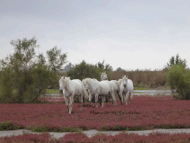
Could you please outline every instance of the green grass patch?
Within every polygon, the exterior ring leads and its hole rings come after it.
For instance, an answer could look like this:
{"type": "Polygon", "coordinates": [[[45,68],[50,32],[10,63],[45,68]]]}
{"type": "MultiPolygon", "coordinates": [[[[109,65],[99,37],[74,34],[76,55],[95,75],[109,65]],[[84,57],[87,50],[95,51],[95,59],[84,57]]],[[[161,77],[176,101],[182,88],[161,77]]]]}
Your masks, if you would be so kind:
{"type": "Polygon", "coordinates": [[[134,90],[151,90],[151,88],[145,87],[134,87],[134,90]]]}
{"type": "Polygon", "coordinates": [[[15,124],[11,123],[8,121],[6,122],[0,122],[0,128],[1,132],[3,130],[14,130],[21,129],[23,128],[15,124]]]}
{"type": "Polygon", "coordinates": [[[60,91],[57,89],[48,89],[46,90],[47,94],[59,94],[60,91]]]}

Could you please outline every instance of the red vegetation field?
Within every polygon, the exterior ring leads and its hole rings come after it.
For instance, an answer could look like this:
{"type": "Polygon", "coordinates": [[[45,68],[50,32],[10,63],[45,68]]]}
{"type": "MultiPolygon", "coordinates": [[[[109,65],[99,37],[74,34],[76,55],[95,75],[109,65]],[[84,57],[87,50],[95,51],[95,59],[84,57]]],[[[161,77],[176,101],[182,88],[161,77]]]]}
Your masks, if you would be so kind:
{"type": "Polygon", "coordinates": [[[26,134],[17,136],[7,137],[1,137],[0,140],[1,143],[47,143],[106,143],[132,143],[162,143],[176,143],[181,142],[185,143],[186,142],[190,142],[190,134],[181,133],[171,134],[167,134],[157,133],[151,134],[147,136],[143,135],[131,134],[122,133],[118,135],[112,136],[108,136],[104,134],[97,135],[90,138],[89,138],[85,135],[81,133],[72,134],[68,134],[64,137],[57,139],[52,139],[49,133],[44,133],[39,135],[37,134],[26,134]]]}
{"type": "Polygon", "coordinates": [[[35,131],[76,131],[77,129],[81,129],[85,130],[87,129],[110,130],[137,130],[142,129],[165,128],[190,128],[190,101],[182,100],[173,100],[171,96],[156,97],[138,96],[134,96],[132,102],[128,105],[121,105],[118,101],[116,106],[111,105],[111,103],[105,104],[105,107],[94,108],[90,106],[84,106],[82,111],[80,111],[80,104],[76,103],[74,105],[72,114],[68,114],[66,106],[64,103],[58,103],[24,104],[0,104],[0,130],[22,128],[32,129],[35,131]]]}

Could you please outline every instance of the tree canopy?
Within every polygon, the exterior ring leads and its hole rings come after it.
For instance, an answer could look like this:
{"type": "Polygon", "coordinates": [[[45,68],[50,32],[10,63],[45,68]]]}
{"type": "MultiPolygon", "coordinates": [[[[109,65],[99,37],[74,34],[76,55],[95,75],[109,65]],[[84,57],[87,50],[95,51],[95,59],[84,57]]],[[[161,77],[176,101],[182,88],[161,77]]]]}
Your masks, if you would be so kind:
{"type": "Polygon", "coordinates": [[[61,54],[61,50],[60,50],[55,47],[49,50],[46,57],[42,54],[36,54],[36,48],[38,48],[37,42],[38,41],[34,38],[29,39],[25,38],[23,39],[13,40],[9,43],[14,47],[14,53],[8,56],[4,59],[0,60],[1,69],[0,84],[0,100],[3,102],[33,102],[38,100],[39,96],[46,93],[46,89],[51,85],[55,85],[57,83],[58,77],[56,73],[63,65],[66,62],[67,54],[61,54]],[[45,60],[48,59],[48,61],[45,60]]]}

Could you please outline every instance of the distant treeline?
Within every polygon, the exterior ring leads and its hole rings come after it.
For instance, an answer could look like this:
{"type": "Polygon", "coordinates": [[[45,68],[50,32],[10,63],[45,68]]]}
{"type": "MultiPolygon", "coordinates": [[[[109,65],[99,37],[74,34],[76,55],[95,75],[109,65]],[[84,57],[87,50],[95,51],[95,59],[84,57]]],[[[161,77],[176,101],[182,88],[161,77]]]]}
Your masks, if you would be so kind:
{"type": "Polygon", "coordinates": [[[117,71],[110,72],[110,76],[112,80],[117,80],[123,77],[121,76],[123,75],[127,75],[129,79],[131,79],[136,87],[150,87],[155,88],[159,86],[165,86],[166,84],[167,78],[166,80],[167,71],[161,70],[160,71],[158,70],[150,71],[152,70],[139,70],[129,71],[121,70],[123,71],[119,71],[115,70],[117,71]]]}

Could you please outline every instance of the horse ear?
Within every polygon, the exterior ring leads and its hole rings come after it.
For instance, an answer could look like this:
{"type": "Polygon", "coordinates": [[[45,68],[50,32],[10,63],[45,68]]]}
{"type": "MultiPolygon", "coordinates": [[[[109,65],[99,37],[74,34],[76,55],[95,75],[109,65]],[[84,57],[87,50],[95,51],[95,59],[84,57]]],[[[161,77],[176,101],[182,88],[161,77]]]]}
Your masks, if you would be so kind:
{"type": "Polygon", "coordinates": [[[58,78],[61,79],[61,76],[58,78]]]}

